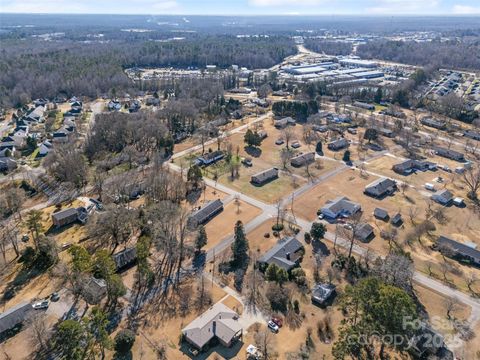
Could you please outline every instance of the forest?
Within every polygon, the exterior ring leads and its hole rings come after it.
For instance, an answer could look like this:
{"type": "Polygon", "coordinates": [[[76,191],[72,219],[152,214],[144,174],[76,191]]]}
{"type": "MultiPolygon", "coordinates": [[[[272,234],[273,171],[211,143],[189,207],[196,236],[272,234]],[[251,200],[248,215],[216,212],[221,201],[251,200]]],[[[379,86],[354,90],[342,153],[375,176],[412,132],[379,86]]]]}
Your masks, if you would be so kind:
{"type": "Polygon", "coordinates": [[[352,53],[353,48],[351,43],[345,43],[320,39],[312,39],[310,38],[305,40],[305,47],[315,52],[322,53],[329,55],[348,55],[352,53]]]}
{"type": "Polygon", "coordinates": [[[135,66],[203,67],[207,64],[214,64],[223,68],[236,64],[250,68],[263,68],[272,66],[296,51],[293,41],[285,37],[240,38],[231,36],[194,35],[184,40],[167,42],[123,40],[125,41],[84,43],[67,41],[50,42],[46,41],[30,40],[19,41],[15,39],[2,40],[1,45],[3,50],[0,54],[0,97],[3,106],[18,106],[26,103],[32,99],[43,97],[52,98],[59,94],[95,97],[107,93],[112,89],[128,91],[133,85],[124,73],[125,68],[135,66]]]}
{"type": "Polygon", "coordinates": [[[381,59],[414,65],[429,66],[434,66],[438,68],[448,68],[478,70],[480,67],[480,43],[477,41],[449,41],[445,42],[437,41],[419,43],[411,41],[407,42],[401,41],[382,41],[371,42],[359,46],[356,54],[363,58],[372,58],[381,59]]]}

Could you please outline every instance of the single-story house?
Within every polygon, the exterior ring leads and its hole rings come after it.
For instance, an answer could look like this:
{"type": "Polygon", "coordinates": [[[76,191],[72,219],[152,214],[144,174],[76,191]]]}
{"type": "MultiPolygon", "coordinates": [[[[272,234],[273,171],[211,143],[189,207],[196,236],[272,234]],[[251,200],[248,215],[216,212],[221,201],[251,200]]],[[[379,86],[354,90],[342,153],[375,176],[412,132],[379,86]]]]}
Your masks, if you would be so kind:
{"type": "Polygon", "coordinates": [[[367,223],[363,223],[358,226],[355,232],[355,238],[363,242],[367,242],[373,238],[375,236],[373,227],[369,224],[367,223]]]}
{"type": "Polygon", "coordinates": [[[122,106],[120,102],[118,101],[111,100],[107,105],[108,110],[111,111],[118,111],[120,110],[122,106]]]}
{"type": "Polygon", "coordinates": [[[339,139],[333,141],[329,143],[328,144],[328,149],[333,150],[331,151],[336,151],[340,150],[349,146],[349,143],[347,139],[343,138],[339,138],[339,139]]]}
{"type": "Polygon", "coordinates": [[[472,139],[480,141],[480,133],[479,131],[471,130],[465,130],[463,134],[464,136],[472,139]]]}
{"type": "Polygon", "coordinates": [[[297,266],[300,262],[304,254],[304,249],[303,245],[299,240],[294,237],[288,237],[282,239],[265,253],[265,254],[258,259],[259,266],[265,269],[271,264],[275,264],[279,267],[284,269],[288,271],[297,266]]]}
{"type": "MultiPolygon", "coordinates": [[[[422,359],[427,358],[431,358],[427,355],[434,355],[438,353],[440,349],[445,348],[444,337],[434,330],[427,324],[422,322],[421,326],[417,331],[415,335],[408,341],[408,348],[410,352],[414,354],[416,358],[422,359]]],[[[452,356],[438,357],[444,359],[453,359],[453,354],[452,356]]]]}
{"type": "Polygon", "coordinates": [[[389,219],[389,215],[387,211],[385,209],[379,208],[378,207],[374,209],[374,217],[378,219],[383,221],[387,221],[389,219]]]}
{"type": "Polygon", "coordinates": [[[434,246],[436,249],[445,255],[480,267],[480,251],[475,248],[451,239],[444,236],[440,236],[434,246]]]}
{"type": "Polygon", "coordinates": [[[408,175],[415,171],[420,170],[418,171],[434,170],[437,168],[436,164],[428,161],[422,161],[409,159],[401,163],[393,165],[392,170],[402,175],[408,175]]]}
{"type": "Polygon", "coordinates": [[[274,126],[279,129],[282,129],[288,126],[289,125],[295,125],[296,123],[296,122],[293,118],[289,117],[286,117],[278,120],[274,120],[274,126]]]}
{"type": "Polygon", "coordinates": [[[44,142],[40,144],[39,149],[38,155],[42,157],[46,156],[52,149],[53,147],[52,143],[47,140],[44,141],[44,142]]]}
{"type": "Polygon", "coordinates": [[[292,158],[291,161],[291,165],[295,167],[300,167],[313,162],[315,161],[315,154],[314,152],[310,152],[310,153],[301,154],[292,158]]]}
{"type": "Polygon", "coordinates": [[[351,201],[346,197],[341,196],[333,200],[329,200],[320,210],[323,215],[328,218],[335,219],[341,216],[344,217],[348,217],[353,215],[360,211],[361,211],[361,205],[357,203],[351,201]]]}
{"type": "Polygon", "coordinates": [[[222,303],[217,303],[182,329],[183,336],[186,341],[200,351],[205,349],[212,339],[216,339],[224,346],[229,347],[235,343],[238,339],[242,338],[243,330],[238,320],[239,316],[237,313],[222,303]]]}
{"type": "Polygon", "coordinates": [[[207,166],[212,164],[224,158],[225,155],[223,151],[212,151],[214,152],[209,152],[204,154],[196,159],[195,163],[200,166],[203,165],[203,166],[207,166]]]}
{"type": "Polygon", "coordinates": [[[454,150],[444,148],[440,147],[435,147],[434,150],[437,155],[440,156],[461,162],[465,161],[465,158],[463,153],[458,152],[454,150]]]}
{"type": "Polygon", "coordinates": [[[112,256],[116,266],[116,271],[118,272],[123,270],[131,266],[136,262],[137,256],[136,247],[131,247],[133,248],[127,248],[121,252],[117,253],[112,256]]]}
{"type": "Polygon", "coordinates": [[[16,169],[18,165],[17,166],[17,162],[13,159],[9,157],[0,157],[0,172],[8,172],[16,169]]]}
{"type": "Polygon", "coordinates": [[[446,128],[446,123],[443,121],[434,119],[429,117],[426,117],[421,120],[421,123],[426,126],[442,130],[445,130],[446,128]]]}
{"type": "Polygon", "coordinates": [[[371,110],[371,111],[375,110],[375,106],[372,104],[365,103],[365,102],[356,101],[352,104],[356,107],[363,108],[361,109],[371,110]]]}
{"type": "Polygon", "coordinates": [[[320,306],[324,306],[328,304],[333,298],[336,293],[336,286],[332,284],[317,284],[312,288],[312,292],[311,299],[312,303],[320,306]]]}
{"type": "Polygon", "coordinates": [[[32,314],[33,308],[31,304],[27,302],[23,302],[9,309],[5,312],[0,314],[0,335],[7,331],[11,330],[20,325],[32,314]]]}
{"type": "Polygon", "coordinates": [[[89,304],[94,305],[99,304],[102,299],[106,296],[107,292],[107,285],[105,279],[98,279],[92,276],[82,290],[82,294],[85,299],[89,304]]]}
{"type": "Polygon", "coordinates": [[[257,186],[261,186],[273,180],[278,178],[278,176],[279,172],[277,168],[270,168],[272,169],[268,169],[256,174],[251,177],[251,182],[252,184],[257,186]]]}
{"type": "Polygon", "coordinates": [[[402,217],[400,213],[397,213],[391,218],[390,223],[395,226],[400,226],[403,222],[403,221],[402,217]]]}
{"type": "Polygon", "coordinates": [[[442,205],[448,205],[452,202],[454,197],[452,193],[449,190],[445,189],[441,189],[443,190],[439,190],[432,195],[432,199],[438,203],[442,205]]]}
{"type": "Polygon", "coordinates": [[[27,121],[40,122],[42,122],[45,110],[45,107],[42,106],[38,106],[34,108],[34,109],[27,113],[26,117],[25,115],[27,121]]]}
{"type": "Polygon", "coordinates": [[[67,208],[69,209],[62,210],[51,215],[53,225],[57,228],[64,226],[69,225],[79,220],[81,223],[85,223],[87,219],[86,216],[86,210],[83,208],[67,208]]]}
{"type": "Polygon", "coordinates": [[[394,137],[394,133],[393,130],[385,128],[378,128],[377,130],[380,135],[390,138],[392,138],[394,137]]]}
{"type": "Polygon", "coordinates": [[[52,141],[55,143],[67,143],[69,139],[69,136],[70,132],[65,129],[63,129],[61,128],[53,133],[52,136],[53,136],[52,141]]]}
{"type": "Polygon", "coordinates": [[[189,216],[188,222],[190,227],[196,227],[207,222],[223,210],[223,204],[221,200],[217,199],[207,203],[207,204],[194,212],[189,216]]]}
{"type": "Polygon", "coordinates": [[[364,194],[374,197],[379,198],[384,196],[393,194],[397,188],[396,182],[389,178],[380,178],[365,187],[364,194]]]}

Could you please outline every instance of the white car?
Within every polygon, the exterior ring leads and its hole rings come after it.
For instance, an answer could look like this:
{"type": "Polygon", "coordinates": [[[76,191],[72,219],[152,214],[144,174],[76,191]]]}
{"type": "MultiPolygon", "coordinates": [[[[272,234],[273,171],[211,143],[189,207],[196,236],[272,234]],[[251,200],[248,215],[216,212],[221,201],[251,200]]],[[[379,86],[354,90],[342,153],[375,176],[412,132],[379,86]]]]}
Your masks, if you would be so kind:
{"type": "Polygon", "coordinates": [[[48,300],[44,300],[36,303],[32,305],[33,309],[39,310],[42,309],[47,309],[49,306],[49,302],[48,300]]]}
{"type": "Polygon", "coordinates": [[[268,327],[272,332],[277,333],[278,333],[279,329],[278,325],[273,322],[274,321],[269,321],[268,323],[268,327]]]}

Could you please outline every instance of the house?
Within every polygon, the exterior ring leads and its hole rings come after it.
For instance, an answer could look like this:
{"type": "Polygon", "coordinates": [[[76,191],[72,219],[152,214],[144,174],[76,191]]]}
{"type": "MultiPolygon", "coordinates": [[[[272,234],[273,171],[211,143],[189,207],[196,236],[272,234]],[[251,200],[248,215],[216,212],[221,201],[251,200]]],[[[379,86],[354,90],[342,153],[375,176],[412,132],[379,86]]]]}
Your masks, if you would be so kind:
{"type": "Polygon", "coordinates": [[[471,130],[465,130],[463,134],[464,136],[472,139],[480,141],[480,133],[479,131],[471,130]]]}
{"type": "Polygon", "coordinates": [[[357,107],[368,110],[372,111],[375,110],[375,106],[372,104],[365,103],[363,102],[356,101],[352,104],[356,107],[357,107]]]}
{"type": "Polygon", "coordinates": [[[46,156],[52,149],[53,147],[52,143],[47,140],[44,141],[44,142],[40,144],[39,149],[38,155],[42,157],[46,156]]]}
{"type": "MultiPolygon", "coordinates": [[[[416,331],[416,334],[409,339],[408,344],[408,351],[415,355],[415,358],[421,359],[425,359],[430,358],[430,355],[434,355],[438,354],[441,349],[445,349],[444,337],[429,326],[426,323],[422,322],[420,326],[416,331]]],[[[453,359],[453,355],[450,356],[439,356],[438,359],[453,359]]]]}
{"type": "Polygon", "coordinates": [[[394,180],[387,178],[380,178],[365,187],[364,194],[377,198],[383,197],[387,195],[392,195],[397,188],[396,182],[394,180]]]}
{"type": "Polygon", "coordinates": [[[386,128],[378,128],[377,130],[378,134],[389,138],[393,138],[394,136],[394,131],[386,128]]]}
{"type": "Polygon", "coordinates": [[[326,217],[331,219],[335,219],[341,216],[344,217],[348,217],[353,215],[360,211],[361,211],[361,205],[357,203],[351,201],[346,197],[341,196],[335,199],[327,201],[324,207],[320,209],[321,213],[326,217]]]}
{"type": "Polygon", "coordinates": [[[279,129],[282,129],[288,126],[289,125],[295,125],[296,123],[296,122],[293,118],[289,117],[287,117],[277,120],[274,121],[274,126],[279,129]]]}
{"type": "Polygon", "coordinates": [[[183,336],[186,341],[200,351],[204,350],[213,339],[215,339],[224,346],[229,347],[233,345],[237,340],[242,338],[243,330],[238,320],[239,316],[237,313],[222,303],[217,303],[182,329],[183,336]]]}
{"type": "Polygon", "coordinates": [[[111,111],[120,111],[122,106],[120,102],[115,100],[111,100],[107,105],[108,110],[111,111]]]}
{"type": "Polygon", "coordinates": [[[9,309],[5,312],[0,314],[0,335],[5,333],[6,331],[11,330],[21,325],[33,312],[33,308],[31,304],[27,302],[23,302],[9,309]]]}
{"type": "Polygon", "coordinates": [[[443,189],[436,192],[432,195],[432,200],[433,200],[442,205],[448,205],[452,203],[454,195],[447,189],[443,189]]]}
{"type": "Polygon", "coordinates": [[[16,169],[18,166],[17,162],[13,159],[9,157],[0,157],[0,172],[8,172],[16,169]]]}
{"type": "Polygon", "coordinates": [[[45,110],[46,109],[42,106],[37,106],[32,110],[28,112],[27,113],[25,117],[26,121],[31,122],[42,122],[45,110]]]}
{"type": "Polygon", "coordinates": [[[57,143],[67,143],[69,139],[69,131],[68,131],[65,129],[62,128],[56,131],[52,134],[53,138],[52,137],[52,142],[57,143]]]}
{"type": "Polygon", "coordinates": [[[402,217],[400,213],[398,213],[394,215],[391,220],[390,223],[395,226],[400,226],[403,222],[403,221],[402,217]]]}
{"type": "Polygon", "coordinates": [[[312,288],[312,292],[311,299],[312,303],[322,307],[325,306],[331,302],[336,293],[336,286],[332,284],[317,284],[312,288]]]}
{"type": "Polygon", "coordinates": [[[437,241],[434,247],[443,254],[450,257],[458,260],[464,262],[478,266],[480,266],[480,251],[472,247],[448,238],[444,236],[440,236],[437,241]]]}
{"type": "Polygon", "coordinates": [[[422,161],[409,159],[401,163],[397,164],[395,164],[392,168],[392,170],[402,175],[408,175],[418,170],[421,171],[431,170],[435,170],[438,166],[436,164],[428,161],[422,161]]]}
{"type": "Polygon", "coordinates": [[[160,104],[160,99],[155,97],[148,97],[145,102],[146,105],[149,106],[159,106],[160,104]]]}
{"type": "Polygon", "coordinates": [[[191,214],[188,220],[189,226],[193,228],[206,223],[223,210],[223,204],[221,200],[217,199],[207,203],[206,205],[197,210],[191,214]]]}
{"type": "Polygon", "coordinates": [[[278,178],[278,174],[279,172],[277,168],[270,168],[272,169],[268,169],[256,174],[251,177],[251,182],[253,185],[260,186],[264,185],[269,182],[273,180],[278,178]]]}
{"type": "Polygon", "coordinates": [[[333,141],[328,144],[328,149],[333,150],[331,151],[336,151],[340,150],[349,146],[349,143],[347,139],[343,138],[339,138],[339,139],[333,141]]]}
{"type": "Polygon", "coordinates": [[[363,242],[367,242],[373,238],[375,236],[373,227],[370,224],[366,223],[362,223],[357,227],[355,231],[355,238],[363,242]]]}
{"type": "Polygon", "coordinates": [[[464,154],[453,150],[440,147],[435,147],[434,150],[437,155],[440,156],[454,160],[461,162],[465,161],[464,154]]]}
{"type": "Polygon", "coordinates": [[[94,305],[99,304],[102,299],[106,296],[107,292],[107,285],[105,279],[98,279],[92,276],[83,288],[82,290],[82,294],[84,298],[89,304],[94,305]]]}
{"type": "Polygon", "coordinates": [[[258,259],[258,263],[262,269],[266,269],[270,264],[274,264],[288,271],[297,266],[300,262],[304,254],[304,249],[303,245],[299,240],[294,237],[288,237],[282,239],[265,253],[265,254],[258,259]]]}
{"type": "Polygon", "coordinates": [[[127,248],[121,252],[117,253],[112,256],[116,266],[116,271],[118,272],[123,270],[131,266],[136,262],[137,256],[136,247],[131,247],[133,248],[127,248]]]}
{"type": "Polygon", "coordinates": [[[84,223],[86,222],[86,210],[83,208],[67,208],[69,209],[62,210],[51,215],[53,225],[58,228],[69,225],[77,221],[84,223]]]}
{"type": "Polygon", "coordinates": [[[435,128],[441,130],[445,130],[446,128],[446,123],[443,121],[434,119],[429,117],[426,117],[421,120],[421,122],[422,124],[429,127],[435,128]]]}
{"type": "Polygon", "coordinates": [[[223,151],[217,150],[219,151],[208,152],[201,156],[196,159],[195,163],[200,166],[208,166],[224,158],[225,155],[223,151]]]}
{"type": "Polygon", "coordinates": [[[292,158],[291,161],[291,165],[295,167],[300,167],[304,165],[309,164],[315,161],[315,154],[314,152],[310,152],[310,153],[301,154],[292,158]]]}
{"type": "Polygon", "coordinates": [[[374,217],[378,219],[383,221],[387,221],[389,219],[389,215],[387,211],[385,209],[379,208],[375,208],[374,211],[374,217]]]}
{"type": "Polygon", "coordinates": [[[128,109],[129,113],[132,113],[140,111],[141,105],[140,101],[136,100],[135,100],[131,102],[129,107],[128,109]]]}

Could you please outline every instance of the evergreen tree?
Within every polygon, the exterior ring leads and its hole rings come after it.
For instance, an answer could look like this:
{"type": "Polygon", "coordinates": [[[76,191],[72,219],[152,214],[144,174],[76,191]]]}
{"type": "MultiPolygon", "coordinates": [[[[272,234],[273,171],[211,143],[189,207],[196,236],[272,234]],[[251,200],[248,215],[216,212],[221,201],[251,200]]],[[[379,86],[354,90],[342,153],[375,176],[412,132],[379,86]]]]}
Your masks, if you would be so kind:
{"type": "Polygon", "coordinates": [[[196,252],[200,252],[203,247],[207,244],[208,239],[206,231],[204,226],[202,225],[200,225],[198,229],[198,232],[195,241],[195,248],[196,252]]]}
{"type": "Polygon", "coordinates": [[[322,143],[321,141],[318,141],[316,145],[316,153],[320,155],[322,155],[323,154],[322,143]]]}
{"type": "Polygon", "coordinates": [[[240,220],[235,224],[234,235],[234,241],[232,245],[232,254],[233,252],[232,265],[235,267],[243,267],[246,265],[248,258],[249,245],[244,231],[243,224],[240,220]]]}
{"type": "Polygon", "coordinates": [[[347,163],[351,161],[350,158],[350,151],[348,150],[347,149],[344,153],[343,157],[343,161],[347,163]]]}
{"type": "Polygon", "coordinates": [[[326,231],[326,227],[323,223],[315,222],[311,224],[313,225],[312,226],[310,232],[311,237],[315,240],[317,241],[324,237],[326,231]]]}

